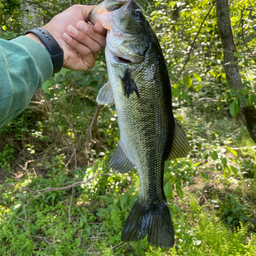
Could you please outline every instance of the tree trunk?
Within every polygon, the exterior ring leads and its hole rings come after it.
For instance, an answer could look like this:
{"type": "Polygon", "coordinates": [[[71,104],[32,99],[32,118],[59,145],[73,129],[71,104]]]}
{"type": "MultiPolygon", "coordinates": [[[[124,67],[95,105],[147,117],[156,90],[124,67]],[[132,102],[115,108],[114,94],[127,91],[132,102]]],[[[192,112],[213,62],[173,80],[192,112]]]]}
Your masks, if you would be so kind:
{"type": "MultiPolygon", "coordinates": [[[[217,14],[218,24],[222,43],[224,54],[224,65],[227,78],[230,83],[230,87],[231,87],[237,90],[242,90],[242,81],[241,76],[239,72],[239,67],[237,63],[235,63],[238,59],[234,56],[234,52],[237,52],[234,40],[231,26],[229,9],[228,0],[216,0],[217,14]]],[[[243,121],[246,126],[249,133],[252,139],[256,142],[256,111],[255,107],[249,107],[245,105],[241,99],[240,100],[241,107],[240,105],[239,115],[243,121]]]]}

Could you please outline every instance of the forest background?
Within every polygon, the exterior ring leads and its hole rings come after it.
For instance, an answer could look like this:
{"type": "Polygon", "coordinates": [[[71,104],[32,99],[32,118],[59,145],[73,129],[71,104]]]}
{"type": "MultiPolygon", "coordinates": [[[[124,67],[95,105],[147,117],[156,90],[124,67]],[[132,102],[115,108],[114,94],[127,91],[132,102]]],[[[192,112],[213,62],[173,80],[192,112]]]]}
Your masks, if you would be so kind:
{"type": "MultiPolygon", "coordinates": [[[[35,95],[30,105],[22,114],[0,129],[0,255],[207,255],[256,255],[256,131],[255,96],[256,66],[256,0],[216,0],[186,0],[176,1],[154,0],[139,0],[147,18],[158,37],[164,53],[172,87],[174,114],[186,132],[190,145],[190,154],[185,158],[167,161],[165,166],[164,189],[172,215],[175,228],[176,242],[175,247],[169,250],[157,249],[149,246],[146,239],[138,242],[126,243],[121,241],[122,227],[138,195],[139,182],[136,170],[126,174],[117,174],[110,169],[108,163],[119,139],[119,130],[115,109],[97,105],[95,99],[100,88],[108,79],[103,51],[92,70],[78,72],[64,69],[47,81],[35,95]]],[[[97,4],[101,1],[57,0],[0,0],[0,38],[10,39],[23,34],[27,29],[45,24],[53,16],[74,4],[97,4]]]]}

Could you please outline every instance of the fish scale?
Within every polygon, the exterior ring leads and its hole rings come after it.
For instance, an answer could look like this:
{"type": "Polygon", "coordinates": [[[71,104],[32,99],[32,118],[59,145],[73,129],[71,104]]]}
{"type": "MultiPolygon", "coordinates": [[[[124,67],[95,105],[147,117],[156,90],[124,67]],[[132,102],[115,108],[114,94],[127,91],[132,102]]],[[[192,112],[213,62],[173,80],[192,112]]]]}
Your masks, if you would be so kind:
{"type": "Polygon", "coordinates": [[[116,108],[120,133],[120,140],[110,162],[111,167],[117,172],[127,172],[136,166],[140,182],[140,193],[125,223],[121,237],[123,241],[137,241],[148,235],[148,242],[156,247],[169,248],[174,245],[174,231],[169,209],[163,189],[164,163],[169,158],[186,156],[188,149],[188,144],[185,134],[174,118],[172,110],[172,99],[171,88],[168,73],[158,40],[135,0],[106,0],[94,9],[88,19],[93,23],[100,22],[108,28],[107,43],[105,53],[109,78],[109,82],[101,89],[97,98],[98,103],[111,105],[114,101],[116,108]]]}

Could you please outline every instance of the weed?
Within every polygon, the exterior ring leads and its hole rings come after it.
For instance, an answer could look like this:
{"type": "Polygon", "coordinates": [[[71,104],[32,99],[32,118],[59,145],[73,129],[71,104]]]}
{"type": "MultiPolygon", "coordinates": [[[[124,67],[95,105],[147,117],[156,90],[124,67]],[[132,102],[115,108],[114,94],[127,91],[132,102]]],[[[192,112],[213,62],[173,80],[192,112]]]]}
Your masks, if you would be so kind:
{"type": "Polygon", "coordinates": [[[6,170],[10,170],[11,165],[11,161],[15,160],[14,159],[14,149],[12,144],[6,144],[3,150],[3,152],[0,152],[0,169],[6,170]]]}
{"type": "Polygon", "coordinates": [[[241,222],[244,223],[245,223],[248,221],[248,217],[246,215],[247,210],[245,205],[240,204],[240,202],[234,199],[234,198],[231,194],[227,194],[225,197],[225,201],[220,203],[220,208],[219,210],[220,218],[228,224],[236,228],[241,226],[241,222]]]}

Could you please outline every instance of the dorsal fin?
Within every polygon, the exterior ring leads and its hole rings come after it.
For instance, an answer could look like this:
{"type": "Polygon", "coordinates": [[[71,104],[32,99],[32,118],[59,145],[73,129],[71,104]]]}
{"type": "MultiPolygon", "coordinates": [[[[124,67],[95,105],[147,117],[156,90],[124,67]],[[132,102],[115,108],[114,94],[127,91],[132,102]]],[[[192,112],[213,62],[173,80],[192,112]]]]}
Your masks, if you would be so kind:
{"type": "Polygon", "coordinates": [[[112,89],[112,87],[109,81],[100,89],[100,91],[99,92],[96,100],[99,105],[102,105],[107,104],[108,106],[112,106],[114,103],[114,97],[112,89]]]}
{"type": "Polygon", "coordinates": [[[173,139],[172,144],[172,148],[170,154],[168,158],[169,160],[171,159],[184,157],[188,154],[189,150],[189,144],[185,133],[182,128],[177,122],[175,119],[175,126],[173,139]]]}

